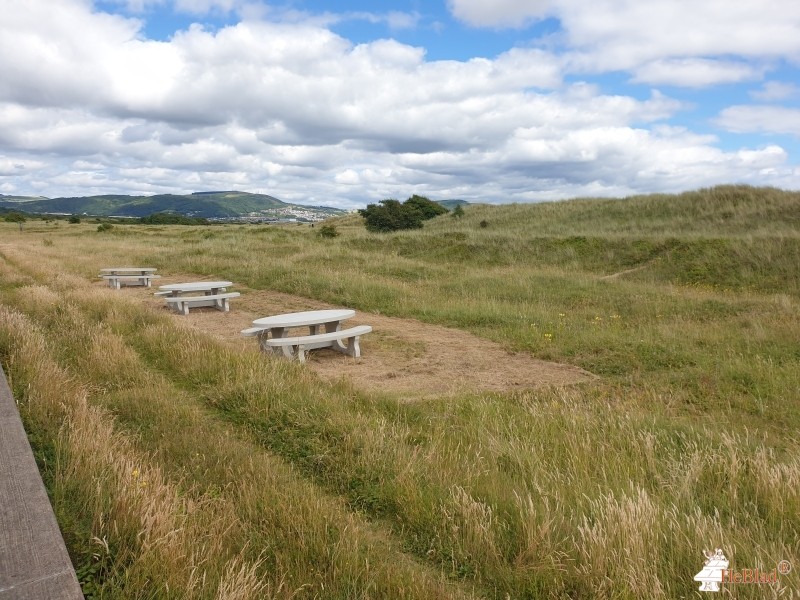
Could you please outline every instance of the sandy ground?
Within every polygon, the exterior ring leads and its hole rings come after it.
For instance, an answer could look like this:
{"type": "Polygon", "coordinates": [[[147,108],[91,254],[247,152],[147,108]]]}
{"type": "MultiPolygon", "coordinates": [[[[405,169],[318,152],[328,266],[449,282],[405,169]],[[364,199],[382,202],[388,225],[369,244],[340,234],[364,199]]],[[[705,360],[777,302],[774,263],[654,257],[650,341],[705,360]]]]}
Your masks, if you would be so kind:
{"type": "MultiPolygon", "coordinates": [[[[356,316],[345,323],[347,327],[364,324],[373,326],[373,332],[361,338],[362,358],[356,359],[331,350],[323,349],[308,352],[306,364],[325,379],[347,378],[357,387],[368,391],[377,390],[392,393],[405,400],[415,400],[467,392],[498,392],[529,389],[545,386],[563,386],[592,380],[595,376],[577,367],[539,360],[523,353],[511,353],[498,344],[464,331],[424,323],[411,319],[396,318],[356,311],[356,316]]],[[[194,308],[187,317],[169,312],[163,299],[152,295],[153,289],[126,286],[120,293],[140,295],[155,310],[171,314],[177,323],[201,330],[241,349],[259,352],[256,338],[240,336],[240,331],[251,326],[254,319],[280,313],[333,308],[341,308],[310,299],[267,290],[247,290],[234,286],[230,291],[243,291],[243,296],[231,300],[231,311],[226,314],[212,308],[194,308]]],[[[196,280],[190,276],[183,279],[172,277],[159,281],[159,285],[196,280]]],[[[308,328],[295,331],[298,335],[308,334],[308,328]]]]}

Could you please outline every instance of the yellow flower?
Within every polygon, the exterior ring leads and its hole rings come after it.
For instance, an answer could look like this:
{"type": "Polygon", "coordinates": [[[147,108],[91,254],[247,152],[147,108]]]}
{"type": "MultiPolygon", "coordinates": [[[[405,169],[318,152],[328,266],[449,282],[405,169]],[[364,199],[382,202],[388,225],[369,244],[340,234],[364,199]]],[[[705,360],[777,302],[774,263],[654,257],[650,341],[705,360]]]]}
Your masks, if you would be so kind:
{"type": "Polygon", "coordinates": [[[137,469],[135,469],[132,471],[132,475],[134,478],[138,478],[138,477],[140,473],[141,472],[137,469]]]}

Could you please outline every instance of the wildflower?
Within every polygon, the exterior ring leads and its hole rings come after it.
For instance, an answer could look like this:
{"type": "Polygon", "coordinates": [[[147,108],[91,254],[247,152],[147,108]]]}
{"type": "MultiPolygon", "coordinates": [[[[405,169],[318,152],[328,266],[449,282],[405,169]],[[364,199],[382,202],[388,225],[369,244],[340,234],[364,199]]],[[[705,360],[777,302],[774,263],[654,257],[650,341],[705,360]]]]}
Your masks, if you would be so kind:
{"type": "Polygon", "coordinates": [[[551,341],[552,339],[552,333],[545,333],[543,334],[547,341],[551,341]]]}
{"type": "Polygon", "coordinates": [[[562,318],[565,317],[565,313],[559,313],[559,315],[558,316],[562,318]]]}
{"type": "Polygon", "coordinates": [[[138,477],[140,473],[141,472],[137,469],[135,469],[132,471],[132,475],[134,478],[138,478],[138,477]]]}

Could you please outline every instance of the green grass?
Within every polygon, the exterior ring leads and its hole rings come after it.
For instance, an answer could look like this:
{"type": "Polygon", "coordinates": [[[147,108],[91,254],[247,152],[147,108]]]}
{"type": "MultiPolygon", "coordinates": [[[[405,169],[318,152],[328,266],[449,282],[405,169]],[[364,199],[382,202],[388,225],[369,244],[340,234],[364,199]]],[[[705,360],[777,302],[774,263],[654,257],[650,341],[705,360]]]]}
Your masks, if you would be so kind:
{"type": "MultiPolygon", "coordinates": [[[[0,358],[7,369],[82,583],[89,597],[352,598],[358,597],[605,598],[694,598],[704,548],[723,547],[736,568],[772,569],[780,559],[800,565],[800,344],[798,269],[800,194],[737,186],[671,196],[504,207],[468,206],[462,219],[439,217],[417,232],[368,235],[353,216],[336,220],[341,237],[323,240],[309,227],[122,227],[97,235],[92,224],[63,227],[30,223],[22,233],[4,224],[0,262],[0,358]],[[186,332],[129,297],[88,284],[101,265],[148,262],[163,271],[229,279],[249,289],[272,289],[371,311],[460,328],[532,356],[582,366],[600,377],[578,387],[498,394],[475,393],[408,404],[380,390],[360,390],[343,381],[325,382],[300,365],[232,349],[207,335],[186,332]]],[[[760,598],[781,592],[759,586],[734,586],[726,590],[732,598],[760,598]]],[[[799,586],[796,570],[781,579],[785,595],[799,586]]]]}

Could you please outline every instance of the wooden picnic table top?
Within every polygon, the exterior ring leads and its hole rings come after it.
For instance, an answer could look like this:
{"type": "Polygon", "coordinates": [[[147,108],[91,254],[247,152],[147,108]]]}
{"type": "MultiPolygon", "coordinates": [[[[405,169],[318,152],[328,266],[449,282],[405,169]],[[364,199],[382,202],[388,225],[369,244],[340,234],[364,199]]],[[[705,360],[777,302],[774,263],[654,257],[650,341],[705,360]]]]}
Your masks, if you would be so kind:
{"type": "Polygon", "coordinates": [[[261,327],[274,328],[287,328],[321,324],[344,320],[353,317],[356,311],[349,309],[328,309],[326,310],[316,310],[281,314],[257,319],[253,321],[253,325],[261,327]]]}
{"type": "Polygon", "coordinates": [[[211,291],[232,286],[234,284],[229,281],[203,281],[199,282],[192,282],[172,284],[160,285],[158,290],[174,292],[186,292],[211,291]]]}

